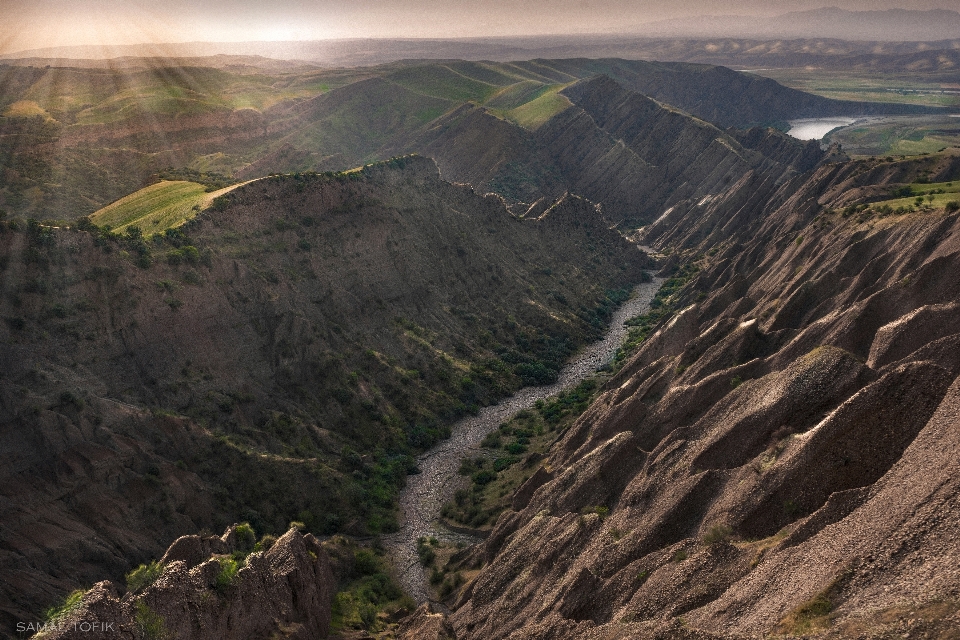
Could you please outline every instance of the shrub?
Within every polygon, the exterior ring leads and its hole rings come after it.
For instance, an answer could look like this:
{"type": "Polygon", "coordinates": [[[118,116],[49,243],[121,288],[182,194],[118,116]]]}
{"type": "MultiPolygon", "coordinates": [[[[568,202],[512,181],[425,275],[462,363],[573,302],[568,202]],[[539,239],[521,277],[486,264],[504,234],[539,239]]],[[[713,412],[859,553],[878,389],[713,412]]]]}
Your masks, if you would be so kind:
{"type": "Polygon", "coordinates": [[[435,551],[431,548],[430,539],[424,537],[418,538],[417,547],[417,552],[419,560],[423,566],[428,566],[432,565],[436,557],[435,551]]]}
{"type": "Polygon", "coordinates": [[[266,551],[270,549],[276,541],[276,537],[269,534],[265,534],[261,539],[254,547],[253,552],[261,551],[266,551]]]}
{"type": "Polygon", "coordinates": [[[827,626],[827,617],[833,609],[833,604],[829,596],[829,588],[819,593],[790,612],[781,622],[780,627],[795,634],[804,634],[827,626]]]}
{"type": "Polygon", "coordinates": [[[473,474],[472,479],[473,483],[479,485],[486,485],[493,481],[497,478],[497,473],[491,470],[484,469],[473,474]]]}
{"type": "Polygon", "coordinates": [[[960,201],[954,201],[950,201],[945,204],[945,210],[950,213],[956,212],[956,211],[960,210],[960,201]]]}
{"type": "Polygon", "coordinates": [[[460,572],[456,572],[452,576],[448,576],[443,582],[439,590],[439,593],[442,598],[446,598],[448,596],[455,590],[464,584],[465,580],[460,572]]]}
{"type": "Polygon", "coordinates": [[[202,281],[199,275],[196,271],[192,270],[188,270],[183,274],[182,279],[184,283],[196,286],[202,285],[202,281]]]}
{"type": "Polygon", "coordinates": [[[218,591],[223,591],[232,585],[241,567],[241,561],[232,557],[219,557],[220,570],[215,580],[215,586],[218,591]]]}
{"type": "Polygon", "coordinates": [[[585,526],[587,523],[585,516],[593,514],[598,515],[598,522],[603,520],[609,515],[609,508],[604,506],[589,506],[581,509],[580,512],[580,516],[578,521],[581,526],[585,526]]]}
{"type": "Polygon", "coordinates": [[[238,547],[245,550],[249,550],[253,548],[256,542],[256,535],[253,529],[249,523],[243,523],[236,526],[234,530],[237,540],[238,547]]]}
{"type": "Polygon", "coordinates": [[[78,608],[87,590],[78,589],[71,592],[60,605],[48,609],[45,614],[45,620],[49,623],[60,621],[67,617],[71,613],[78,608]]]}
{"type": "Polygon", "coordinates": [[[138,567],[126,575],[126,579],[128,592],[133,593],[141,591],[152,585],[161,574],[163,570],[163,566],[160,562],[155,560],[148,564],[142,564],[138,567]]]}
{"type": "Polygon", "coordinates": [[[145,640],[164,640],[167,636],[163,618],[142,601],[138,601],[135,606],[135,612],[134,616],[136,624],[142,636],[145,640]]]}
{"type": "Polygon", "coordinates": [[[732,529],[728,526],[724,524],[713,524],[708,530],[704,536],[703,539],[704,544],[711,545],[721,543],[727,541],[730,537],[732,533],[732,529]]]}
{"type": "Polygon", "coordinates": [[[84,405],[83,399],[67,389],[66,391],[61,392],[58,399],[60,406],[72,405],[79,410],[79,409],[83,409],[84,405]]]}
{"type": "Polygon", "coordinates": [[[376,555],[373,551],[366,549],[358,549],[354,555],[354,569],[360,576],[377,574],[380,570],[380,562],[376,555]]]}
{"type": "Polygon", "coordinates": [[[501,437],[499,431],[493,431],[486,435],[481,443],[481,447],[488,448],[499,448],[501,445],[501,437]]]}

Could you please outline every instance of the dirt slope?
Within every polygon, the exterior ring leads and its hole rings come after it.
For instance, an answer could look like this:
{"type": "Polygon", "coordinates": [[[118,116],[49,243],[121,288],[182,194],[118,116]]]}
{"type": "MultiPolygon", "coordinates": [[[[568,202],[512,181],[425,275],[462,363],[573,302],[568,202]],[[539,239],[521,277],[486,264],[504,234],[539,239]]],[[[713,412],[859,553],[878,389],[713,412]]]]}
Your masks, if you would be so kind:
{"type": "Polygon", "coordinates": [[[881,185],[888,189],[921,175],[960,179],[956,157],[940,156],[909,162],[867,162],[825,166],[810,176],[777,186],[742,182],[767,209],[755,205],[735,188],[706,206],[687,205],[679,216],[647,230],[647,242],[676,250],[670,260],[695,260],[702,269],[677,301],[678,312],[660,326],[606,388],[606,392],[554,446],[523,501],[501,516],[491,536],[463,562],[483,568],[459,595],[451,619],[459,638],[732,638],[815,633],[831,637],[886,637],[895,632],[912,637],[948,637],[957,631],[958,484],[955,459],[960,337],[954,311],[960,291],[953,275],[960,266],[960,216],[940,209],[905,214],[844,216],[838,206],[881,185]]]}

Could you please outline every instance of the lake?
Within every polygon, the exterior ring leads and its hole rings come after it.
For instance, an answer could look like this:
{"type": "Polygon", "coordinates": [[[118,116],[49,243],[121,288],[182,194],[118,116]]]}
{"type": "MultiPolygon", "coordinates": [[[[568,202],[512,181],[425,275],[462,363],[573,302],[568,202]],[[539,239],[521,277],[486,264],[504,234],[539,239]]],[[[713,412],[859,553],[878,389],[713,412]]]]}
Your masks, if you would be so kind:
{"type": "Polygon", "coordinates": [[[830,131],[838,127],[846,126],[854,123],[856,119],[848,117],[829,117],[827,118],[812,118],[792,120],[788,122],[791,128],[786,132],[791,136],[801,140],[820,140],[830,131]]]}

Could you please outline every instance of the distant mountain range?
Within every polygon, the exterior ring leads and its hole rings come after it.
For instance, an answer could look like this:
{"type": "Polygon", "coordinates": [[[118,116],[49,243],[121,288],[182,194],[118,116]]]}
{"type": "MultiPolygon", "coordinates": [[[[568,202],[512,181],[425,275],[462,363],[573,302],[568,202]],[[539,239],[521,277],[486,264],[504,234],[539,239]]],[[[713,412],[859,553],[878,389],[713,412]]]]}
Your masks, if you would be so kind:
{"type": "Polygon", "coordinates": [[[834,7],[826,7],[807,11],[791,12],[771,17],[726,15],[673,19],[638,25],[630,31],[647,36],[702,37],[795,38],[831,38],[864,41],[927,41],[960,38],[960,12],[941,9],[923,11],[896,9],[877,11],[850,11],[834,7]]]}
{"type": "Polygon", "coordinates": [[[617,33],[543,36],[442,39],[353,39],[310,41],[149,43],[140,45],[96,45],[44,48],[0,55],[0,60],[29,60],[35,64],[54,61],[99,60],[133,57],[182,58],[220,56],[259,57],[332,66],[374,65],[406,59],[517,60],[571,57],[613,57],[718,63],[717,52],[725,50],[729,65],[749,54],[761,40],[778,40],[774,52],[796,56],[849,54],[902,55],[941,50],[960,50],[960,12],[949,10],[916,11],[899,9],[882,11],[849,11],[836,8],[822,8],[767,17],[724,15],[676,19],[626,26],[617,33]],[[707,48],[689,41],[709,38],[751,39],[729,48],[724,42],[707,48]]]}

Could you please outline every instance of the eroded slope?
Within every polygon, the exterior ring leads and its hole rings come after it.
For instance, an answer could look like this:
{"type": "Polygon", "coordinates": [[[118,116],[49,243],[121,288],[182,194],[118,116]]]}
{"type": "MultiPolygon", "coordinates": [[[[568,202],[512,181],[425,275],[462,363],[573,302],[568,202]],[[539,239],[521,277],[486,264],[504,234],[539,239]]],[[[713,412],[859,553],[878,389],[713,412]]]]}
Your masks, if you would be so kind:
{"type": "Polygon", "coordinates": [[[867,201],[921,175],[948,180],[960,177],[954,155],[905,162],[874,161],[824,166],[811,176],[777,186],[746,178],[710,203],[691,202],[647,231],[646,241],[679,249],[670,260],[695,260],[702,269],[676,302],[678,311],[653,334],[607,386],[604,394],[558,441],[512,511],[502,514],[491,536],[463,562],[484,567],[460,595],[452,619],[459,638],[764,637],[771,633],[882,637],[897,629],[917,635],[957,631],[957,502],[960,491],[956,462],[960,327],[955,320],[960,262],[960,217],[936,207],[901,213],[841,208],[856,198],[867,201]]]}

